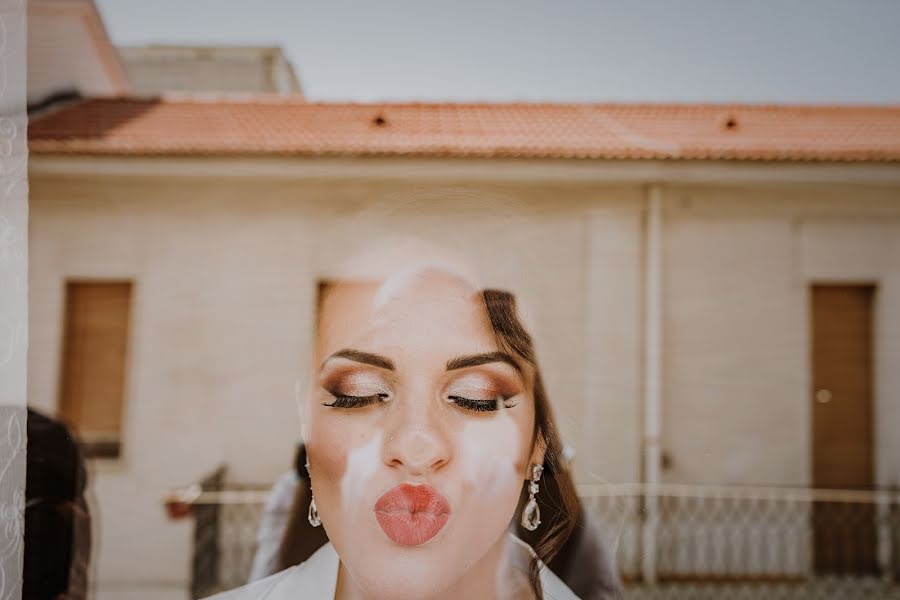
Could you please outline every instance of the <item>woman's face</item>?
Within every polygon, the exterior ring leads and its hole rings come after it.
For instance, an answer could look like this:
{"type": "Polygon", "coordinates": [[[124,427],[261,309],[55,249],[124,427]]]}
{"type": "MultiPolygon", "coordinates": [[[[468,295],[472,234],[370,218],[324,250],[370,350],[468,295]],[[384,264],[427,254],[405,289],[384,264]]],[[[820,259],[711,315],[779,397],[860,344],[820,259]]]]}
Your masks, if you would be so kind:
{"type": "Polygon", "coordinates": [[[422,271],[380,284],[345,284],[331,289],[321,307],[315,379],[307,402],[305,427],[313,491],[320,517],[348,573],[356,585],[384,598],[425,598],[450,587],[491,551],[500,547],[531,462],[541,458],[531,445],[535,417],[532,390],[533,375],[527,365],[501,351],[477,292],[461,280],[441,271],[422,271]]]}

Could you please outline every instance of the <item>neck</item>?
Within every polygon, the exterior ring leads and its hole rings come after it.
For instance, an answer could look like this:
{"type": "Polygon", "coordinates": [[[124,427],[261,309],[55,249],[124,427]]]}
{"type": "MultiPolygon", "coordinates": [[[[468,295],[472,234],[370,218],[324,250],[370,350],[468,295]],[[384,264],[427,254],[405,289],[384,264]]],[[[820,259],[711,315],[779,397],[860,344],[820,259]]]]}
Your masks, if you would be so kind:
{"type": "MultiPolygon", "coordinates": [[[[508,534],[504,533],[482,558],[478,561],[458,580],[448,588],[436,594],[422,598],[422,600],[455,600],[461,598],[475,598],[487,600],[531,600],[535,597],[527,574],[527,560],[524,564],[519,558],[522,549],[510,541],[508,534]]],[[[346,571],[344,566],[340,563],[335,600],[388,600],[373,596],[358,586],[346,571]]]]}

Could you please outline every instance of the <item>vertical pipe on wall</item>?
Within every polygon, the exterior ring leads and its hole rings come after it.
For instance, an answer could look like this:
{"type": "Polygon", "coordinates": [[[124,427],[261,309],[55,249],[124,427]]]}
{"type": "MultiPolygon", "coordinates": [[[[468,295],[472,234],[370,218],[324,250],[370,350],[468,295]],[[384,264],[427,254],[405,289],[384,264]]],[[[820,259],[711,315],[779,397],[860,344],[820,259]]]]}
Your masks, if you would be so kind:
{"type": "Polygon", "coordinates": [[[662,188],[658,185],[647,187],[646,200],[643,265],[644,282],[643,289],[644,330],[643,351],[643,476],[645,489],[642,534],[642,576],[645,583],[652,584],[656,582],[657,570],[656,560],[657,552],[658,499],[656,489],[661,476],[662,343],[662,292],[663,286],[662,245],[662,188]]]}

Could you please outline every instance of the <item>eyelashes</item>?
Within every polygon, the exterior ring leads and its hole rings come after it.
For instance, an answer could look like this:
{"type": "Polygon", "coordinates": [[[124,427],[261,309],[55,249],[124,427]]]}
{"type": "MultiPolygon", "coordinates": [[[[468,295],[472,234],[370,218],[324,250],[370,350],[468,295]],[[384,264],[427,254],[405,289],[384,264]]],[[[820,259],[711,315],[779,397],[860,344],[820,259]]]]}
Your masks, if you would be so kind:
{"type": "MultiPolygon", "coordinates": [[[[329,392],[335,399],[329,403],[323,403],[323,406],[334,408],[350,409],[361,408],[387,401],[389,394],[382,393],[363,396],[356,396],[340,394],[333,392],[329,392]]],[[[512,408],[517,404],[508,404],[508,399],[475,399],[457,395],[451,395],[447,398],[454,404],[468,411],[475,412],[486,412],[497,411],[502,403],[504,408],[512,408]]]]}
{"type": "Polygon", "coordinates": [[[323,403],[324,406],[336,408],[360,408],[381,402],[386,401],[389,394],[381,393],[364,396],[357,396],[338,394],[333,392],[329,392],[335,399],[330,403],[323,403]]]}
{"type": "Polygon", "coordinates": [[[452,395],[447,398],[459,406],[468,410],[475,412],[480,412],[497,411],[501,402],[505,408],[512,408],[515,404],[509,405],[506,400],[501,398],[495,399],[472,399],[456,395],[452,395]]]}

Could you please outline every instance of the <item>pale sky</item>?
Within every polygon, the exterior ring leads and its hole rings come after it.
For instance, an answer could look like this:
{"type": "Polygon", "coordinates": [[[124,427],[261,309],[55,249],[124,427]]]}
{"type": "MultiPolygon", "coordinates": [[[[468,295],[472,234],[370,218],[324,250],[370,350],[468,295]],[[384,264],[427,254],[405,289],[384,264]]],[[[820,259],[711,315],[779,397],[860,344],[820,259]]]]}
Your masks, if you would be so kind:
{"type": "Polygon", "coordinates": [[[433,0],[96,0],[114,42],[121,45],[153,43],[281,45],[292,61],[308,98],[313,100],[558,101],[900,103],[900,0],[456,0],[440,2],[433,0]]]}

